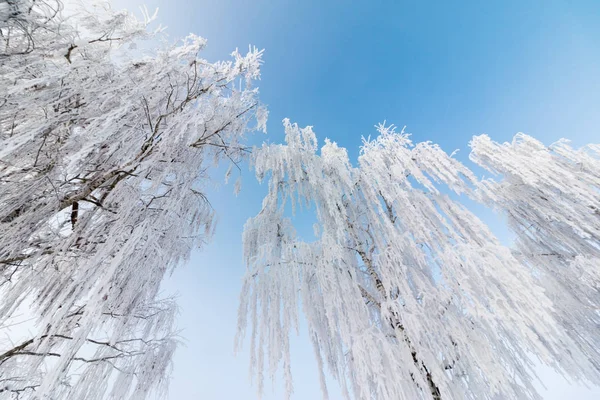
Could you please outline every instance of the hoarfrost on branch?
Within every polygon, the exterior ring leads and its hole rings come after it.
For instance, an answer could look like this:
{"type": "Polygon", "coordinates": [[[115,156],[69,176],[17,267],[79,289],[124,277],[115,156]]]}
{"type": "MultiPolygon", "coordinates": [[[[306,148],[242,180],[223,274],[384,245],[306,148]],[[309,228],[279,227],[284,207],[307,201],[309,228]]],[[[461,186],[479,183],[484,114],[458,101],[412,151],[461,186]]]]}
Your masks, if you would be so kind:
{"type": "Polygon", "coordinates": [[[285,119],[286,144],[264,145],[252,154],[258,180],[268,179],[268,191],[259,214],[247,221],[244,233],[244,249],[247,266],[239,312],[238,346],[250,328],[252,370],[258,380],[260,394],[265,373],[273,377],[280,365],[283,369],[288,396],[293,390],[290,365],[289,334],[297,329],[300,309],[304,313],[320,370],[323,395],[326,399],[325,367],[340,384],[346,397],[360,399],[475,399],[540,398],[533,385],[532,356],[574,378],[599,382],[597,350],[564,328],[576,321],[586,337],[597,336],[597,320],[586,320],[599,305],[587,303],[598,294],[597,266],[598,236],[598,159],[581,152],[579,164],[571,158],[573,151],[561,145],[554,149],[554,168],[527,161],[536,174],[518,166],[509,154],[496,164],[496,150],[483,149],[486,137],[474,139],[474,158],[500,171],[511,186],[514,169],[524,174],[530,185],[505,194],[490,181],[479,182],[471,171],[430,142],[413,144],[405,134],[380,124],[378,139],[364,141],[356,169],[350,164],[346,151],[328,140],[318,153],[316,137],[310,127],[302,129],[285,119]],[[537,248],[532,244],[519,245],[520,253],[501,245],[484,223],[448,194],[453,191],[483,200],[482,190],[500,206],[519,200],[519,228],[537,218],[553,218],[546,197],[559,195],[556,180],[563,173],[566,199],[553,210],[563,219],[526,237],[537,244],[551,242],[551,248],[537,248]],[[299,238],[286,208],[314,207],[316,240],[310,242],[299,238]],[[568,295],[572,305],[576,296],[566,294],[572,285],[585,294],[577,308],[588,313],[569,318],[558,296],[568,295]],[[539,268],[550,274],[560,266],[570,278],[561,284],[555,279],[545,286],[533,270],[539,268]],[[561,253],[548,265],[522,263],[524,254],[561,253]],[[574,241],[569,254],[575,265],[557,265],[568,258],[564,253],[569,242],[574,241]],[[564,240],[550,237],[561,223],[564,240]],[[558,311],[568,322],[562,324],[554,317],[558,311]],[[569,208],[578,208],[571,220],[569,208]],[[585,284],[577,281],[587,273],[585,284]],[[547,207],[538,209],[535,202],[547,207]]]}
{"type": "Polygon", "coordinates": [[[223,158],[236,165],[249,150],[243,144],[244,131],[264,128],[267,114],[258,102],[253,80],[258,79],[262,52],[252,48],[245,56],[235,50],[230,61],[210,63],[199,56],[207,41],[194,35],[147,56],[130,53],[138,41],[160,34],[147,28],[155,17],[145,12],[141,21],[125,11],[112,11],[105,3],[89,3],[67,19],[58,0],[0,2],[0,232],[0,323],[8,321],[25,306],[36,318],[37,331],[19,343],[2,342],[0,353],[0,390],[2,396],[73,399],[142,398],[154,390],[164,395],[172,356],[177,340],[171,324],[177,308],[172,299],[159,299],[159,285],[164,275],[186,260],[193,248],[203,245],[214,230],[214,212],[203,191],[209,168],[223,158]]]}

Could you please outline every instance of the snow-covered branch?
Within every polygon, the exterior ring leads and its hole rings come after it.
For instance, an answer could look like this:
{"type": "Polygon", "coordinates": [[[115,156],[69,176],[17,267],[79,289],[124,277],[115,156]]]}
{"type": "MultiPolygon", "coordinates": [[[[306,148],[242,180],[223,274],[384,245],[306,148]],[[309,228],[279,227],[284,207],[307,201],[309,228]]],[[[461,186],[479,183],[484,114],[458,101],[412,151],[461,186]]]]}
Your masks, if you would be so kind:
{"type": "Polygon", "coordinates": [[[141,20],[128,13],[86,3],[75,14],[65,18],[60,1],[7,2],[0,10],[0,199],[0,323],[12,317],[23,304],[29,304],[41,330],[10,349],[22,346],[0,365],[0,376],[17,370],[23,378],[20,388],[35,385],[36,396],[58,398],[102,398],[109,391],[114,398],[140,397],[162,388],[176,341],[166,339],[159,345],[157,338],[171,338],[173,312],[143,306],[155,303],[162,276],[187,259],[192,249],[206,243],[214,231],[214,210],[204,194],[208,168],[221,160],[237,165],[249,152],[244,143],[245,132],[265,129],[267,113],[260,104],[253,83],[259,77],[262,51],[252,48],[244,56],[235,50],[230,61],[210,63],[200,57],[206,41],[194,35],[150,54],[136,55],[130,51],[138,41],[160,35],[161,29],[150,30],[148,26],[156,17],[146,13],[141,20]],[[78,380],[70,377],[74,363],[87,364],[78,380]],[[120,377],[111,378],[110,368],[120,377]],[[96,335],[108,331],[106,339],[96,335]],[[126,371],[137,371],[133,379],[126,371]],[[93,344],[99,349],[88,354],[93,344]]]}

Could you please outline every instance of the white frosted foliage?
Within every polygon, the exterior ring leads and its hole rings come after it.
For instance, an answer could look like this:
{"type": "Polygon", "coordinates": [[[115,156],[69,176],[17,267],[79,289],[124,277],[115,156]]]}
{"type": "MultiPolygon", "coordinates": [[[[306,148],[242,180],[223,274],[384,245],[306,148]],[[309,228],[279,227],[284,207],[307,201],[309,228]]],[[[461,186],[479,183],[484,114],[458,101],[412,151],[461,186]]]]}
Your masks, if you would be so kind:
{"type": "Polygon", "coordinates": [[[128,53],[138,41],[160,33],[146,28],[155,17],[145,12],[142,21],[124,11],[113,11],[103,3],[86,2],[69,18],[62,17],[60,1],[11,2],[11,12],[0,11],[0,251],[0,323],[13,317],[21,305],[30,302],[37,329],[21,342],[0,342],[0,398],[141,399],[154,392],[164,395],[172,356],[177,341],[172,324],[176,309],[174,301],[157,297],[162,277],[187,258],[192,250],[209,240],[214,228],[214,212],[204,193],[209,168],[221,159],[236,164],[248,151],[243,144],[244,131],[265,127],[266,111],[260,108],[252,82],[258,78],[262,52],[252,48],[245,56],[236,50],[231,61],[210,63],[199,56],[207,41],[195,35],[146,55],[128,53]]]}
{"type": "Polygon", "coordinates": [[[600,336],[598,332],[600,325],[600,145],[589,145],[577,150],[572,148],[567,140],[561,140],[547,147],[537,140],[524,134],[517,134],[511,143],[495,143],[486,135],[475,137],[471,143],[471,160],[497,175],[497,179],[485,179],[479,185],[479,199],[502,212],[516,235],[513,254],[534,271],[549,297],[554,300],[555,316],[572,335],[581,349],[594,362],[596,370],[600,370],[600,336]]]}
{"type": "Polygon", "coordinates": [[[248,269],[240,298],[238,346],[249,327],[252,371],[258,379],[260,393],[265,373],[273,377],[280,366],[283,370],[289,395],[292,390],[289,337],[297,329],[300,310],[304,315],[320,369],[323,394],[327,398],[324,369],[337,379],[346,397],[358,399],[488,399],[539,398],[532,384],[534,377],[531,355],[576,378],[599,379],[591,363],[551,315],[554,306],[529,270],[510,249],[503,246],[477,217],[447,195],[448,190],[475,196],[476,177],[465,167],[432,143],[413,144],[405,133],[380,125],[378,139],[365,141],[356,168],[350,164],[346,151],[328,140],[318,153],[316,137],[310,127],[302,129],[285,119],[286,144],[267,145],[255,150],[252,158],[258,179],[269,181],[261,212],[245,224],[244,249],[248,269]],[[315,241],[299,239],[285,205],[291,203],[292,209],[309,205],[316,215],[315,241]]]}

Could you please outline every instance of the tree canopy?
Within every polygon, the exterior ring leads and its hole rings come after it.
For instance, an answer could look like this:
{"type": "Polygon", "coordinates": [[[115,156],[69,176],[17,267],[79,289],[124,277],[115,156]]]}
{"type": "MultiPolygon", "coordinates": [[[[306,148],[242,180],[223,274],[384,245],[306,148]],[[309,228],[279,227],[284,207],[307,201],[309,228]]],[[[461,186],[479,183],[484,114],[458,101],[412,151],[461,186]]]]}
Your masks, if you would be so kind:
{"type": "Polygon", "coordinates": [[[244,250],[248,269],[241,298],[239,330],[240,342],[249,323],[251,328],[252,366],[261,383],[265,363],[272,377],[281,362],[290,394],[292,390],[288,336],[298,328],[299,310],[303,312],[321,371],[322,390],[326,398],[325,367],[338,380],[346,397],[361,399],[454,399],[539,398],[533,384],[532,356],[571,376],[598,382],[596,315],[597,276],[598,222],[593,204],[598,202],[597,146],[576,152],[560,143],[549,153],[532,138],[520,134],[513,145],[493,145],[487,137],[474,137],[472,159],[503,174],[501,182],[479,181],[470,170],[430,142],[413,144],[405,134],[380,124],[378,138],[364,141],[356,168],[350,164],[346,150],[327,140],[319,153],[316,137],[310,127],[302,129],[285,120],[286,144],[264,145],[252,154],[258,180],[268,179],[268,193],[259,214],[247,221],[244,233],[244,250]],[[519,218],[510,225],[522,228],[554,207],[557,223],[539,222],[543,226],[529,236],[523,233],[515,250],[502,245],[485,224],[450,195],[450,191],[494,204],[519,218]],[[301,239],[297,234],[287,206],[312,206],[317,219],[314,242],[301,239]],[[580,182],[559,205],[535,210],[558,190],[560,174],[580,182]],[[563,229],[560,224],[571,227],[562,233],[575,243],[570,257],[539,254],[565,251],[566,241],[546,230],[563,229]],[[521,160],[517,153],[540,159],[540,163],[527,162],[533,172],[518,165],[521,160]],[[550,263],[524,262],[525,255],[533,255],[550,263]],[[579,219],[587,221],[580,227],[570,216],[576,207],[579,219]],[[538,144],[539,154],[518,147],[538,144]],[[530,178],[528,186],[518,184],[519,177],[530,178]],[[562,267],[563,282],[553,270],[562,267]],[[555,265],[551,260],[566,261],[565,265],[555,265]],[[556,305],[564,296],[570,303],[556,305]],[[576,305],[575,314],[567,311],[576,305]]]}
{"type": "Polygon", "coordinates": [[[37,334],[0,352],[0,374],[5,394],[67,399],[142,398],[152,391],[164,389],[177,339],[172,326],[176,306],[172,299],[159,299],[159,287],[164,275],[186,260],[192,250],[204,244],[214,230],[214,212],[204,192],[209,168],[223,159],[236,165],[248,151],[242,140],[246,131],[265,128],[266,112],[259,104],[253,82],[258,79],[262,52],[253,48],[245,55],[233,51],[231,61],[210,63],[200,57],[206,41],[194,35],[148,55],[134,50],[137,43],[161,32],[147,29],[154,17],[146,12],[142,21],[124,11],[114,11],[102,3],[93,3],[64,18],[60,1],[3,2],[0,34],[0,266],[0,321],[6,321],[24,306],[36,318],[37,334]]]}

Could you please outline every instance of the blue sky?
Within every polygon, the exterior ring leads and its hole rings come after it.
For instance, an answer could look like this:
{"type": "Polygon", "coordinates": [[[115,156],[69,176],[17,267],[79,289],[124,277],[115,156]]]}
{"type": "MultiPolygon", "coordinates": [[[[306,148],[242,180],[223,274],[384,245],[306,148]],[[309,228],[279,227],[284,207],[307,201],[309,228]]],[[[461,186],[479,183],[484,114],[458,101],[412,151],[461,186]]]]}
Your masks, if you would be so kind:
{"type": "MultiPolygon", "coordinates": [[[[253,137],[252,143],[283,141],[282,118],[287,117],[301,125],[312,125],[322,141],[326,136],[348,148],[351,158],[357,157],[362,135],[374,134],[374,124],[383,121],[406,127],[415,141],[432,140],[448,151],[460,148],[459,158],[466,161],[469,139],[476,134],[486,133],[496,140],[504,141],[521,131],[550,143],[562,137],[571,138],[576,145],[600,141],[600,23],[600,2],[596,1],[389,1],[247,1],[119,0],[112,3],[136,11],[139,4],[145,3],[149,9],[160,8],[159,19],[173,39],[195,32],[210,41],[204,57],[212,61],[225,58],[234,48],[246,49],[249,43],[265,49],[260,98],[270,109],[269,135],[253,137]]],[[[206,400],[255,399],[255,388],[248,383],[248,353],[233,357],[237,304],[243,271],[241,237],[243,222],[258,211],[265,188],[258,185],[250,172],[244,171],[243,191],[236,199],[230,186],[213,189],[212,197],[221,218],[215,239],[205,251],[194,255],[189,265],[178,271],[166,285],[166,290],[179,292],[182,312],[178,322],[188,346],[177,353],[171,392],[172,399],[201,399],[206,400]]],[[[292,366],[295,377],[295,399],[320,399],[312,351],[302,335],[293,341],[292,366]]],[[[543,393],[547,399],[600,399],[600,390],[572,386],[546,370],[540,370],[548,389],[543,393]]],[[[267,384],[268,399],[282,399],[281,382],[276,382],[273,393],[267,384]]],[[[484,212],[483,218],[496,224],[495,229],[503,235],[499,220],[484,212]]],[[[336,399],[336,391],[332,389],[331,398],[336,399]]]]}

